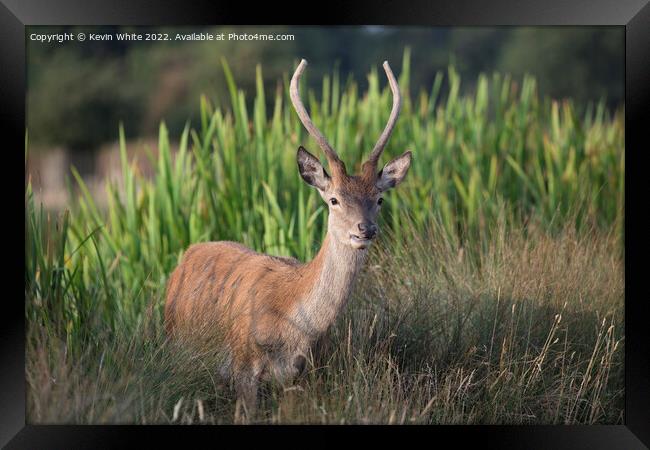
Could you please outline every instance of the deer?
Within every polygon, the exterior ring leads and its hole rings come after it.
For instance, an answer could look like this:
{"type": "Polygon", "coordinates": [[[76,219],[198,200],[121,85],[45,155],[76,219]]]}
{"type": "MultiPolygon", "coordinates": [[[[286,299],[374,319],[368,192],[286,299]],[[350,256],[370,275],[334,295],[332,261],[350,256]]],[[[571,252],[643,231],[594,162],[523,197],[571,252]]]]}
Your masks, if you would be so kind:
{"type": "Polygon", "coordinates": [[[324,153],[330,172],[325,169],[318,158],[301,146],[297,150],[297,169],[305,183],[316,189],[328,207],[326,236],[312,261],[303,263],[294,258],[273,256],[256,252],[237,242],[225,241],[197,243],[189,246],[168,280],[164,312],[165,330],[169,336],[198,335],[204,337],[219,336],[210,342],[222,354],[214,371],[221,380],[227,380],[235,387],[235,422],[244,423],[255,416],[258,405],[258,389],[261,382],[272,380],[287,384],[303,373],[311,347],[328,330],[347,303],[358,274],[366,259],[370,245],[378,235],[377,219],[385,192],[403,182],[411,163],[412,152],[406,151],[377,171],[379,159],[396,124],[402,102],[397,81],[387,61],[383,65],[392,93],[392,109],[384,129],[358,175],[349,175],[344,163],[313,122],[300,98],[299,82],[308,62],[302,58],[290,81],[290,98],[299,119],[324,153]]]}

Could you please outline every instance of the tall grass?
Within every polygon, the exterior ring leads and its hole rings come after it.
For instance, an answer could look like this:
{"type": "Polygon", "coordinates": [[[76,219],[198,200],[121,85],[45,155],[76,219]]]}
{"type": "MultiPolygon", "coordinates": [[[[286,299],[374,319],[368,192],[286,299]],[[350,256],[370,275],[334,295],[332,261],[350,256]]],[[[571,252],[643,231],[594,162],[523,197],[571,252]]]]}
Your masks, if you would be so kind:
{"type": "MultiPolygon", "coordinates": [[[[517,82],[502,74],[480,75],[473,95],[460,96],[460,75],[452,68],[436,77],[431,92],[409,93],[410,55],[406,52],[399,80],[406,99],[385,159],[411,148],[415,159],[406,182],[389,195],[384,213],[384,236],[373,251],[348,309],[313,356],[309,373],[292,388],[269,387],[263,401],[263,422],[505,423],[613,423],[622,421],[622,249],[624,157],[623,111],[610,114],[601,103],[579,114],[570,100],[557,101],[538,97],[532,76],[517,82]]],[[[261,66],[251,111],[225,60],[223,66],[230,93],[229,108],[218,108],[202,97],[198,130],[188,126],[176,141],[161,123],[153,178],[144,177],[128,158],[123,129],[119,130],[122,176],[107,183],[108,209],[100,210],[76,170],[71,170],[81,193],[62,216],[53,218],[35,203],[29,180],[26,186],[26,290],[28,406],[30,422],[228,422],[233,414],[230,391],[217,385],[204,358],[169,348],[161,329],[162,300],[167,277],[189,243],[208,240],[237,240],[259,251],[308,259],[314,255],[325,232],[326,213],[316,193],[299,180],[294,155],[301,142],[319,153],[290,107],[286,76],[274,94],[274,109],[267,112],[261,66]]],[[[350,168],[358,168],[381,131],[390,110],[390,93],[375,70],[368,75],[368,91],[362,94],[353,80],[342,83],[338,72],[323,78],[321,99],[306,91],[312,116],[350,168]]]]}

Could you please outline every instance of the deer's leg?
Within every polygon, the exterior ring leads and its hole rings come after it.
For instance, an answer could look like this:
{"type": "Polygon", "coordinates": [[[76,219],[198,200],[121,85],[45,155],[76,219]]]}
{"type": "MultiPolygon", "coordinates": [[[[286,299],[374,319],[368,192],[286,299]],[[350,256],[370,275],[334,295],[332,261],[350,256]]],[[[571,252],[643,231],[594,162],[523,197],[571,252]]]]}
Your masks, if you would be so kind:
{"type": "Polygon", "coordinates": [[[257,410],[258,396],[258,392],[261,370],[257,367],[242,370],[235,375],[235,381],[234,385],[237,397],[235,409],[235,423],[243,424],[248,422],[254,418],[257,410]]]}

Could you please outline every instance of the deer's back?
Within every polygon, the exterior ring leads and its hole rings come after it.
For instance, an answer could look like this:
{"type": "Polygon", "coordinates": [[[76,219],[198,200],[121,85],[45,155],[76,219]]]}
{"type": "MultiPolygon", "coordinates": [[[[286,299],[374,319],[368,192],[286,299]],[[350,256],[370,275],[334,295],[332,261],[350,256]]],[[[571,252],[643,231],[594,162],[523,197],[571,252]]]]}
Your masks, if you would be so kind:
{"type": "Polygon", "coordinates": [[[293,303],[305,293],[311,281],[302,264],[292,258],[275,257],[258,253],[238,243],[221,241],[191,245],[186,252],[177,268],[173,272],[168,282],[165,306],[165,323],[168,333],[184,332],[199,333],[220,333],[230,347],[247,346],[250,339],[263,346],[280,342],[296,330],[291,330],[291,310],[293,303]]]}

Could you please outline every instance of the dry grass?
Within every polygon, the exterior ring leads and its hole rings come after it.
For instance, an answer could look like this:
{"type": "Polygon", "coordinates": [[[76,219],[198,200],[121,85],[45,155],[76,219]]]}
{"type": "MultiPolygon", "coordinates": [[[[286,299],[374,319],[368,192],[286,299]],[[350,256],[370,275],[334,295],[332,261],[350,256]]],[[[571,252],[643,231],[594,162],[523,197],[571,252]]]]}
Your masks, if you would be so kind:
{"type": "MultiPolygon", "coordinates": [[[[441,227],[431,226],[424,235],[406,228],[399,231],[405,237],[391,246],[392,236],[385,236],[373,252],[346,311],[318,346],[305,375],[290,386],[264,386],[259,423],[317,423],[538,424],[621,423],[623,419],[623,259],[619,237],[595,229],[578,232],[571,226],[551,236],[535,226],[513,229],[501,224],[491,233],[492,239],[479,239],[462,245],[447,238],[441,227]]],[[[159,310],[152,307],[135,334],[106,336],[74,361],[66,355],[66,343],[54,340],[33,323],[30,328],[28,356],[28,423],[231,423],[234,409],[234,395],[228,387],[218,385],[211,375],[210,356],[182,352],[163,342],[159,310]]]]}

